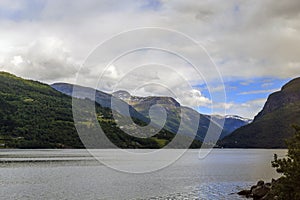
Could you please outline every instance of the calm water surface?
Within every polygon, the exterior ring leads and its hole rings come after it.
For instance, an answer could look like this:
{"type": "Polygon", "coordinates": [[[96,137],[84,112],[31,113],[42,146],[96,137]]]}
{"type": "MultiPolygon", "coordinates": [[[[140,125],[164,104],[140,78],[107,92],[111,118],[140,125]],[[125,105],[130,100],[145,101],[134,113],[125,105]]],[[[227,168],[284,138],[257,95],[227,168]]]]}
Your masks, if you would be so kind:
{"type": "MultiPolygon", "coordinates": [[[[75,199],[81,200],[108,199],[207,199],[211,200],[228,199],[242,199],[233,193],[248,187],[261,179],[268,181],[279,176],[270,165],[274,152],[283,157],[286,153],[286,150],[222,149],[215,149],[208,156],[203,159],[198,159],[198,150],[188,150],[178,161],[167,167],[159,171],[143,174],[130,174],[114,170],[107,167],[91,157],[85,150],[0,150],[0,195],[1,199],[75,199]]],[[[113,150],[105,150],[105,158],[109,159],[114,152],[113,150]]],[[[126,164],[126,159],[130,160],[130,158],[124,158],[121,164],[126,164]]],[[[150,164],[146,162],[145,165],[150,164]]]]}

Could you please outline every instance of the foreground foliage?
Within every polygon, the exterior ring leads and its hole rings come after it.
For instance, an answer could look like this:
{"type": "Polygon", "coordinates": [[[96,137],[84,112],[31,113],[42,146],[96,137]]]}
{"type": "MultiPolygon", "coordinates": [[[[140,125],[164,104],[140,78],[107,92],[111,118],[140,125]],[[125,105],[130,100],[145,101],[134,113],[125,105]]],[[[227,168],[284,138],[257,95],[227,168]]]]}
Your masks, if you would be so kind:
{"type": "Polygon", "coordinates": [[[274,160],[271,165],[275,168],[277,172],[282,174],[283,176],[278,179],[277,183],[274,187],[274,192],[279,199],[284,200],[300,200],[300,126],[293,126],[296,132],[294,136],[286,142],[288,147],[288,153],[286,158],[279,159],[275,153],[274,160]]]}

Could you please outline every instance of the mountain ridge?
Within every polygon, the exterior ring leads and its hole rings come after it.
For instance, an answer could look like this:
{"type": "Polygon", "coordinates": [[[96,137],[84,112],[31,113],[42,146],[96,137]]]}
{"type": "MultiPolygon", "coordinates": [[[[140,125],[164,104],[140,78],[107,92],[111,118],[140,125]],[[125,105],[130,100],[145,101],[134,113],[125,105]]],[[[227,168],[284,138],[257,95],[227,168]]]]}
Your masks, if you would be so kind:
{"type": "MultiPolygon", "coordinates": [[[[182,116],[190,120],[184,127],[185,133],[192,135],[194,130],[189,129],[189,127],[192,127],[194,122],[199,118],[198,127],[196,138],[200,140],[204,139],[211,120],[213,127],[215,122],[217,126],[222,126],[222,119],[224,122],[224,128],[221,135],[222,138],[229,134],[234,130],[249,123],[250,119],[243,118],[238,116],[230,117],[232,116],[223,116],[219,119],[215,119],[213,115],[212,116],[204,114],[199,113],[191,108],[180,105],[174,98],[165,96],[151,96],[145,97],[133,96],[128,92],[124,90],[120,90],[110,94],[100,91],[99,95],[100,94],[104,94],[110,98],[113,96],[124,101],[134,108],[138,112],[148,119],[149,119],[149,110],[151,106],[159,104],[164,107],[167,112],[167,122],[165,128],[169,131],[176,133],[178,130],[180,122],[182,116]]],[[[57,84],[52,84],[52,87],[59,91],[69,95],[72,95],[69,87],[69,91],[65,91],[64,83],[56,83],[57,84]]],[[[96,93],[96,98],[99,90],[89,89],[96,93]]],[[[67,85],[71,87],[72,84],[65,83],[67,85]]]]}
{"type": "Polygon", "coordinates": [[[219,144],[224,147],[235,148],[286,148],[285,140],[293,135],[294,131],[292,125],[296,124],[300,124],[300,78],[296,78],[283,85],[281,90],[270,94],[263,108],[255,117],[252,123],[249,124],[236,130],[230,135],[224,138],[219,144]]]}
{"type": "MultiPolygon", "coordinates": [[[[37,81],[27,80],[5,72],[0,72],[0,119],[0,148],[85,148],[76,130],[72,112],[72,98],[54,89],[48,85],[37,81]]],[[[174,134],[163,129],[155,135],[149,138],[144,138],[134,137],[125,133],[116,123],[113,118],[111,109],[104,107],[88,99],[83,99],[75,98],[76,101],[85,106],[85,102],[94,104],[96,113],[96,122],[99,123],[107,138],[115,145],[114,148],[161,148],[168,144],[174,137],[174,134]]],[[[95,125],[89,122],[89,118],[85,119],[86,114],[82,116],[85,121],[76,122],[84,130],[94,129],[95,125]]],[[[112,148],[101,141],[98,143],[93,143],[89,148],[112,148]]],[[[201,142],[193,140],[191,146],[193,148],[201,146],[201,142]]],[[[141,126],[146,123],[137,119],[133,119],[137,124],[141,126]]],[[[180,148],[180,144],[171,146],[175,148],[180,148]]],[[[137,130],[131,127],[133,133],[137,130]]],[[[187,137],[180,137],[184,140],[187,137]]],[[[88,112],[87,116],[91,116],[88,112]]],[[[115,114],[121,115],[119,112],[115,114]]],[[[78,109],[85,109],[83,107],[78,109]]]]}

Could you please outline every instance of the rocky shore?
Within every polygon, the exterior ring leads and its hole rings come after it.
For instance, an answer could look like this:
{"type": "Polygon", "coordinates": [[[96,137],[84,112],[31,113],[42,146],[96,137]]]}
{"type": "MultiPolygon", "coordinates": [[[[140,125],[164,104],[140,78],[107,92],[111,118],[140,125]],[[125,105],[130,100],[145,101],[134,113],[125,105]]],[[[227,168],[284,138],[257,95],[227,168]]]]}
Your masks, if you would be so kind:
{"type": "Polygon", "coordinates": [[[243,190],[237,193],[239,195],[244,196],[247,198],[251,198],[255,200],[276,200],[278,197],[273,193],[272,189],[277,182],[277,180],[273,179],[271,180],[273,181],[266,183],[261,180],[255,185],[254,185],[248,190],[243,190]]]}

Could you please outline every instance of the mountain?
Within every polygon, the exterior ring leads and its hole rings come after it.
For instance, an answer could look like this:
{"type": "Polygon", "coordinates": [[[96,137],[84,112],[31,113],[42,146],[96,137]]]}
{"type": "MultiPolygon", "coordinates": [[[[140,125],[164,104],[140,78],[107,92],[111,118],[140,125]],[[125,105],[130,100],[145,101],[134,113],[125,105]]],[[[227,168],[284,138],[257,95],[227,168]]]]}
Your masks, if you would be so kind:
{"type": "Polygon", "coordinates": [[[139,112],[148,117],[148,112],[151,106],[158,104],[162,105],[167,111],[167,122],[165,128],[170,131],[175,132],[178,130],[178,126],[180,123],[180,119],[181,111],[183,117],[189,119],[186,123],[185,132],[194,131],[189,129],[195,122],[199,120],[197,132],[197,139],[203,140],[208,129],[210,122],[212,121],[211,126],[222,126],[223,122],[223,129],[220,137],[222,138],[228,135],[234,131],[234,130],[251,122],[251,120],[234,115],[221,116],[217,115],[208,115],[200,114],[196,111],[190,108],[182,106],[174,99],[170,97],[159,97],[155,96],[145,97],[132,96],[126,91],[120,91],[113,92],[113,96],[114,96],[126,102],[131,105],[139,112]]]}
{"type": "MultiPolygon", "coordinates": [[[[62,93],[45,84],[36,81],[26,80],[5,72],[0,72],[0,146],[8,148],[84,148],[75,128],[72,111],[72,98],[68,95],[62,93]]],[[[121,148],[161,148],[170,142],[175,135],[172,133],[163,129],[155,135],[149,138],[138,138],[124,133],[120,126],[118,127],[112,115],[111,109],[96,103],[95,108],[97,117],[97,121],[101,126],[107,137],[117,146],[121,148]]],[[[87,118],[86,121],[79,122],[79,126],[84,130],[94,129],[95,124],[89,122],[87,118]]],[[[95,103],[88,99],[81,99],[79,98],[75,101],[83,105],[85,102],[95,103]]],[[[100,142],[90,148],[105,148],[108,147],[100,142]]],[[[83,119],[90,114],[83,106],[79,110],[85,112],[82,116],[83,119]]],[[[138,119],[132,119],[139,125],[145,125],[145,122],[138,119]]],[[[194,141],[191,147],[200,147],[201,143],[194,141]]],[[[130,127],[133,134],[135,131],[134,127],[130,127]]],[[[117,115],[121,115],[119,112],[117,115]]]]}
{"type": "Polygon", "coordinates": [[[227,131],[223,132],[223,133],[220,138],[222,139],[223,138],[228,135],[229,135],[235,130],[252,122],[252,120],[247,118],[245,118],[235,115],[227,115],[223,116],[217,115],[212,115],[214,121],[219,124],[224,123],[224,129],[227,131]]]}
{"type": "Polygon", "coordinates": [[[71,100],[69,97],[58,92],[47,85],[34,81],[25,80],[8,73],[0,72],[0,142],[2,146],[13,148],[49,148],[72,147],[76,148],[83,147],[76,132],[72,116],[71,105],[71,100]]]}
{"type": "MultiPolygon", "coordinates": [[[[93,92],[95,93],[95,98],[96,102],[109,108],[111,108],[110,102],[112,97],[119,99],[127,103],[131,109],[135,111],[130,113],[140,113],[136,114],[137,118],[147,123],[149,122],[149,110],[151,106],[158,104],[165,108],[167,112],[167,116],[166,125],[163,125],[165,129],[173,133],[177,133],[178,131],[181,118],[180,117],[180,105],[177,101],[170,97],[139,97],[131,96],[128,92],[124,91],[119,91],[112,94],[108,94],[101,91],[95,90],[91,88],[84,87],[76,85],[77,96],[75,97],[88,96],[87,94],[93,92]]],[[[192,122],[196,120],[195,118],[199,117],[199,114],[195,111],[189,108],[184,108],[184,113],[187,113],[184,118],[187,119],[186,124],[182,130],[188,135],[194,137],[194,131],[190,130],[193,126],[192,122]]],[[[54,87],[53,88],[65,94],[72,96],[73,85],[65,83],[56,83],[50,86],[54,87]]],[[[209,119],[207,117],[203,117],[201,126],[202,138],[204,138],[209,123],[209,119]]],[[[197,138],[200,139],[200,137],[197,138]]]]}
{"type": "Polygon", "coordinates": [[[286,148],[285,140],[293,135],[294,131],[292,125],[296,124],[300,125],[300,77],[292,80],[283,86],[280,91],[275,92],[270,95],[269,96],[262,110],[254,118],[253,122],[236,130],[230,135],[224,138],[219,144],[224,147],[237,148],[286,148]]]}
{"type": "MultiPolygon", "coordinates": [[[[94,93],[96,102],[105,107],[111,108],[111,98],[114,97],[128,103],[131,116],[139,119],[149,124],[149,110],[154,105],[161,105],[166,111],[167,117],[164,129],[174,133],[177,133],[179,129],[179,125],[182,124],[181,129],[180,129],[182,133],[193,137],[196,128],[196,138],[202,142],[208,130],[210,122],[212,121],[211,125],[211,129],[219,129],[223,120],[224,125],[221,136],[222,138],[230,134],[234,130],[249,123],[251,120],[236,116],[213,116],[201,114],[190,108],[182,106],[174,99],[170,97],[158,96],[141,97],[132,95],[126,91],[122,90],[114,92],[112,95],[101,91],[86,87],[76,85],[77,97],[88,96],[87,94],[94,93]],[[198,127],[195,128],[195,123],[199,120],[198,127]],[[181,115],[185,120],[181,124],[181,115]]],[[[51,86],[55,89],[72,97],[73,86],[72,84],[64,83],[56,83],[51,86]]]]}
{"type": "MultiPolygon", "coordinates": [[[[157,96],[141,97],[137,96],[133,96],[128,92],[123,90],[117,91],[112,94],[108,94],[104,92],[98,90],[94,91],[93,89],[85,87],[80,86],[76,86],[78,92],[77,93],[78,97],[83,96],[87,93],[94,92],[96,101],[101,105],[109,108],[112,106],[110,104],[112,96],[125,102],[130,105],[131,115],[149,124],[149,111],[152,105],[158,105],[162,106],[166,111],[167,116],[166,123],[164,128],[170,132],[177,133],[179,129],[179,125],[181,124],[181,116],[186,119],[181,127],[182,132],[187,135],[194,136],[194,129],[196,121],[199,121],[198,126],[196,130],[196,138],[202,142],[208,130],[210,122],[212,121],[211,128],[220,128],[223,120],[224,125],[222,130],[221,137],[222,138],[228,135],[233,131],[238,128],[247,124],[252,120],[247,119],[237,116],[218,116],[214,115],[212,116],[208,115],[200,114],[196,111],[190,108],[182,106],[174,99],[170,97],[157,96]]],[[[61,92],[71,96],[72,92],[73,85],[65,83],[56,83],[51,86],[55,89],[61,92]]]]}
{"type": "MultiPolygon", "coordinates": [[[[77,89],[76,98],[84,98],[90,95],[95,93],[95,101],[100,105],[105,108],[111,108],[112,95],[104,92],[87,87],[65,83],[55,83],[50,86],[56,90],[69,96],[73,96],[73,88],[75,85],[77,89]]],[[[139,119],[145,122],[145,123],[149,123],[149,119],[145,117],[140,113],[135,110],[131,105],[126,105],[129,109],[129,113],[131,117],[139,119]]],[[[126,111],[121,114],[126,114],[126,111]]]]}

